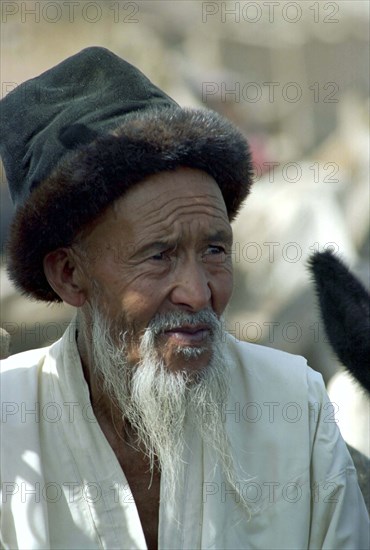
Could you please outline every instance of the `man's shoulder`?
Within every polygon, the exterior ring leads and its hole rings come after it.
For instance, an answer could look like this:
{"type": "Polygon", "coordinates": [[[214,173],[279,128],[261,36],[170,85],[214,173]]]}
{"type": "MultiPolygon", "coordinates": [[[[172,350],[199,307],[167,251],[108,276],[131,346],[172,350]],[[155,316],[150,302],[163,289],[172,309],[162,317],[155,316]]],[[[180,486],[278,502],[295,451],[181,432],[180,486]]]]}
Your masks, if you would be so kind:
{"type": "Polygon", "coordinates": [[[248,367],[255,365],[259,367],[263,365],[266,368],[270,368],[277,369],[281,368],[284,370],[292,368],[297,369],[307,369],[307,362],[304,357],[266,346],[239,340],[227,333],[226,338],[226,344],[229,352],[236,358],[248,367]]]}
{"type": "Polygon", "coordinates": [[[308,388],[310,386],[316,387],[317,390],[324,386],[321,374],[309,367],[304,357],[273,348],[239,340],[228,334],[226,337],[226,345],[229,356],[234,366],[250,383],[254,383],[267,387],[274,387],[283,389],[288,387],[292,389],[299,386],[308,388]]]}
{"type": "Polygon", "coordinates": [[[38,393],[38,385],[40,377],[40,373],[51,346],[42,348],[35,349],[16,354],[0,362],[0,399],[2,406],[11,403],[25,403],[29,401],[34,402],[38,393]]]}
{"type": "Polygon", "coordinates": [[[31,371],[43,364],[45,359],[50,356],[54,358],[61,353],[63,349],[68,349],[76,344],[75,335],[75,323],[72,319],[60,339],[48,346],[29,350],[12,355],[6,359],[0,361],[0,374],[11,373],[25,374],[27,371],[31,371]]]}
{"type": "Polygon", "coordinates": [[[39,364],[42,360],[48,353],[51,346],[46,347],[28,350],[23,352],[12,355],[6,359],[0,361],[0,369],[1,375],[10,371],[15,371],[19,369],[31,369],[39,364]]]}

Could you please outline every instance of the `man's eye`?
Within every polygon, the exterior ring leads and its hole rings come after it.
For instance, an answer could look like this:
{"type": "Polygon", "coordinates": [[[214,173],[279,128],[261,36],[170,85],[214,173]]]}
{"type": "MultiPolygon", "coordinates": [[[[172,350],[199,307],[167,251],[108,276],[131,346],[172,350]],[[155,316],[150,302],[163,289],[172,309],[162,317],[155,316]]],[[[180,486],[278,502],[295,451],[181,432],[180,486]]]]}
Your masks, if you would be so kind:
{"type": "Polygon", "coordinates": [[[159,261],[163,261],[170,260],[171,258],[171,253],[174,251],[171,249],[167,250],[166,250],[159,252],[156,253],[150,257],[150,260],[159,261]]]}
{"type": "Polygon", "coordinates": [[[159,252],[161,253],[157,253],[149,258],[152,260],[156,260],[157,261],[164,260],[165,258],[166,253],[164,252],[159,252]]]}
{"type": "Polygon", "coordinates": [[[222,254],[226,254],[226,252],[225,248],[221,246],[211,245],[207,247],[207,249],[206,254],[213,255],[222,254]]]}
{"type": "Polygon", "coordinates": [[[206,250],[203,257],[203,261],[204,261],[208,263],[212,262],[213,263],[221,263],[225,262],[226,258],[226,251],[224,247],[220,246],[213,245],[209,245],[206,250]]]}

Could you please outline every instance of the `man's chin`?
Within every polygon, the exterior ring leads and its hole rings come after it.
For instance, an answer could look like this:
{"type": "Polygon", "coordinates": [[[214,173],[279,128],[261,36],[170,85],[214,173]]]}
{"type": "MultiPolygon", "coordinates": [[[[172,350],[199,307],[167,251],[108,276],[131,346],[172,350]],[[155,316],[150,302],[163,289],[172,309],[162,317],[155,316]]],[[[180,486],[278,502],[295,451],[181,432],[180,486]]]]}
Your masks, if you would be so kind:
{"type": "Polygon", "coordinates": [[[177,343],[176,345],[166,345],[163,350],[159,354],[168,370],[172,372],[200,373],[209,367],[213,353],[210,345],[205,344],[197,346],[181,345],[177,343]]]}

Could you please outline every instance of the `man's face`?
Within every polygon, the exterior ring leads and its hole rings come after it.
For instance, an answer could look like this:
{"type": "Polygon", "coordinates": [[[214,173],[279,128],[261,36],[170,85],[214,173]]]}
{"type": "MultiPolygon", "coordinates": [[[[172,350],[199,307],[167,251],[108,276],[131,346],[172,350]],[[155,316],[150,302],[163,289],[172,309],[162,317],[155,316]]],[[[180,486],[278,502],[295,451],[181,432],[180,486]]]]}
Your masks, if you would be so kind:
{"type": "MultiPolygon", "coordinates": [[[[84,239],[88,261],[85,267],[87,295],[88,302],[97,299],[100,309],[118,332],[129,330],[130,338],[128,360],[136,364],[140,359],[139,348],[141,337],[152,319],[158,315],[181,312],[191,315],[206,310],[212,311],[219,317],[223,312],[230,298],[232,290],[232,272],[231,255],[232,233],[221,192],[212,177],[201,171],[187,168],[181,168],[174,171],[161,173],[147,178],[132,188],[103,215],[84,239]],[[94,295],[99,287],[98,298],[94,295]]],[[[206,366],[211,358],[211,331],[205,322],[199,322],[194,326],[184,323],[174,329],[162,331],[157,340],[157,350],[168,368],[175,371],[185,366],[180,352],[182,348],[197,350],[186,363],[186,369],[198,370],[206,366]]]]}

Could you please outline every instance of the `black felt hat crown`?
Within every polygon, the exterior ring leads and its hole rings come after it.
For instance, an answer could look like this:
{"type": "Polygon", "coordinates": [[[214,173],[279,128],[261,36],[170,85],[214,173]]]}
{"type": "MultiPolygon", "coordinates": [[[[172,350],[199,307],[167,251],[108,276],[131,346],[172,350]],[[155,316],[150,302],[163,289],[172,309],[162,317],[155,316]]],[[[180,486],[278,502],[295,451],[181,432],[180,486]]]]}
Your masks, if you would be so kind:
{"type": "Polygon", "coordinates": [[[16,212],[11,228],[8,249],[8,269],[11,279],[22,292],[32,297],[47,301],[61,301],[49,284],[43,270],[43,259],[48,252],[71,244],[77,233],[88,223],[98,216],[130,187],[148,175],[185,166],[201,169],[211,175],[220,186],[231,221],[250,190],[252,170],[249,150],[245,138],[232,124],[212,111],[200,109],[184,109],[147,79],[140,71],[108,50],[100,47],[90,47],[69,58],[39,76],[20,85],[0,102],[1,126],[0,151],[16,212]]]}

